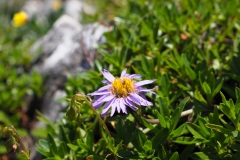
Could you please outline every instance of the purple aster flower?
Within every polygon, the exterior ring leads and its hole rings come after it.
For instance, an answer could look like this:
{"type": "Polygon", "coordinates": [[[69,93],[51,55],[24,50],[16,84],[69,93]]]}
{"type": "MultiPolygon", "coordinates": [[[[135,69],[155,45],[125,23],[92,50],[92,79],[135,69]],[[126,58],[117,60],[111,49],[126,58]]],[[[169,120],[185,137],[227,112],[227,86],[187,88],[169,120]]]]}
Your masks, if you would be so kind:
{"type": "Polygon", "coordinates": [[[88,94],[88,95],[92,96],[96,96],[93,100],[93,108],[98,109],[105,104],[104,108],[103,108],[101,116],[105,116],[110,108],[111,108],[111,115],[112,117],[116,110],[119,114],[122,110],[123,113],[127,114],[127,110],[126,108],[127,106],[134,110],[134,112],[137,108],[136,104],[137,105],[142,106],[152,106],[153,104],[147,100],[144,93],[148,92],[153,93],[152,89],[147,89],[141,86],[152,83],[156,80],[146,80],[140,81],[138,82],[133,79],[137,78],[141,78],[141,75],[137,74],[133,74],[131,75],[126,73],[126,69],[122,71],[120,78],[115,78],[109,71],[105,70],[102,71],[103,76],[107,79],[102,81],[106,86],[100,88],[96,91],[92,93],[88,94]]]}

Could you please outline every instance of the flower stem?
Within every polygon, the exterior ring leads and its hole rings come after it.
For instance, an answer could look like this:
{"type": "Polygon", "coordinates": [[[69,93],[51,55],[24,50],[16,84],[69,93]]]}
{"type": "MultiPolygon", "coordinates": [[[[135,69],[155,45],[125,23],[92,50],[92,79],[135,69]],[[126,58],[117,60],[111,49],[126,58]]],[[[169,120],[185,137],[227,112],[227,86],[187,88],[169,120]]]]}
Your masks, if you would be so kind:
{"type": "Polygon", "coordinates": [[[26,153],[29,153],[24,144],[21,137],[20,136],[17,131],[14,127],[13,125],[10,125],[11,128],[16,135],[18,139],[21,146],[22,146],[23,150],[26,154],[23,155],[26,155],[27,159],[30,160],[30,155],[26,153]]]}
{"type": "Polygon", "coordinates": [[[110,138],[112,137],[105,123],[102,119],[97,112],[93,107],[90,103],[90,105],[94,113],[97,117],[99,120],[99,121],[103,126],[107,133],[110,138]]]}
{"type": "MultiPolygon", "coordinates": [[[[97,117],[99,121],[100,122],[107,133],[107,136],[108,134],[109,138],[113,138],[112,137],[109,130],[106,125],[105,123],[98,113],[94,108],[91,102],[91,99],[88,97],[84,95],[78,93],[74,95],[71,100],[71,105],[74,105],[72,104],[76,102],[73,101],[78,100],[83,100],[88,103],[88,104],[91,108],[94,113],[97,117]]],[[[114,157],[115,160],[119,160],[118,159],[115,153],[113,153],[114,157]]]]}
{"type": "Polygon", "coordinates": [[[88,103],[89,107],[90,106],[94,113],[97,117],[99,121],[103,126],[107,133],[109,137],[112,137],[105,123],[99,115],[97,111],[96,111],[92,105],[92,104],[89,99],[89,98],[84,95],[78,93],[74,95],[71,100],[71,104],[73,104],[75,100],[83,100],[88,103]]]}

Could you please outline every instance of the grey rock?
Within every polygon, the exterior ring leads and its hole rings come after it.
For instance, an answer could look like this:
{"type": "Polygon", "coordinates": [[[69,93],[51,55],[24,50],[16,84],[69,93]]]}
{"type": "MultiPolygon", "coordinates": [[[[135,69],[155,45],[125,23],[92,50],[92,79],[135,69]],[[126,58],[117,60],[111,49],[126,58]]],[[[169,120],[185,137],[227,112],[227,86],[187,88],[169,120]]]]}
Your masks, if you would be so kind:
{"type": "Polygon", "coordinates": [[[77,20],[82,20],[82,12],[86,13],[87,14],[94,14],[96,11],[94,7],[87,4],[82,1],[78,0],[66,0],[63,7],[64,9],[65,14],[66,14],[72,17],[77,20]]]}

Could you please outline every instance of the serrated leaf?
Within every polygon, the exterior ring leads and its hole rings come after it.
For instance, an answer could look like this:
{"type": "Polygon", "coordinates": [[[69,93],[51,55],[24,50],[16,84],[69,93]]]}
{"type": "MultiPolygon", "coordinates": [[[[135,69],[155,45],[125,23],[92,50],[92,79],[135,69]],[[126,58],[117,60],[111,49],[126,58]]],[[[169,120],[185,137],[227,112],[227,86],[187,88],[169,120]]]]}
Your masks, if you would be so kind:
{"type": "Polygon", "coordinates": [[[226,104],[227,104],[227,101],[223,93],[221,91],[220,94],[222,98],[222,102],[226,104]]]}

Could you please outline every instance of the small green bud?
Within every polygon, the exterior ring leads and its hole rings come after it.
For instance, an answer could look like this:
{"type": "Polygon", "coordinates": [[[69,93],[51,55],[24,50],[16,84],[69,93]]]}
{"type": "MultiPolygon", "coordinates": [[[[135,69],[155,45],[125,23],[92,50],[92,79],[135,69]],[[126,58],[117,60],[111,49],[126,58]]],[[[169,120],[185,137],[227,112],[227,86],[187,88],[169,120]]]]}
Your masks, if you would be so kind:
{"type": "Polygon", "coordinates": [[[74,108],[75,107],[72,107],[71,106],[67,109],[66,116],[72,121],[73,119],[74,121],[76,116],[76,112],[74,108]]]}

